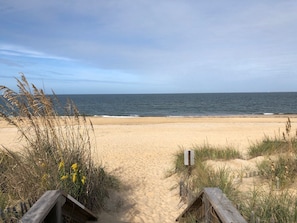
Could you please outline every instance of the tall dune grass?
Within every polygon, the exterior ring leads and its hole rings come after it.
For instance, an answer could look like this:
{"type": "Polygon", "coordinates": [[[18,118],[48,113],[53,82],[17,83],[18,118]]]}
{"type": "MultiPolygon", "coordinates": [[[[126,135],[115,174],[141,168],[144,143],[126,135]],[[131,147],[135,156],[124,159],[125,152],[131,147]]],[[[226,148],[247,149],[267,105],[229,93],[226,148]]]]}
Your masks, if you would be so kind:
{"type": "Polygon", "coordinates": [[[264,155],[269,155],[285,153],[296,153],[297,151],[297,131],[293,132],[292,130],[292,126],[290,118],[288,118],[285,127],[285,131],[281,134],[272,138],[267,136],[266,136],[260,141],[253,143],[248,149],[248,154],[251,158],[264,155]]]}
{"type": "Polygon", "coordinates": [[[5,180],[1,188],[2,192],[9,195],[12,199],[24,199],[41,196],[46,190],[57,189],[61,189],[68,193],[92,210],[96,210],[104,206],[104,201],[108,196],[108,189],[117,185],[117,180],[105,172],[103,168],[94,163],[92,154],[96,144],[93,139],[94,130],[91,122],[81,115],[73,102],[69,100],[65,105],[61,104],[53,92],[52,96],[46,95],[42,89],[38,89],[35,85],[28,82],[23,74],[20,79],[16,79],[17,83],[18,92],[15,91],[5,86],[0,86],[3,102],[0,108],[0,116],[9,123],[17,128],[22,146],[21,150],[17,152],[10,148],[2,148],[1,153],[10,158],[11,162],[7,163],[0,159],[0,167],[5,167],[5,171],[0,172],[1,178],[5,180]]]}

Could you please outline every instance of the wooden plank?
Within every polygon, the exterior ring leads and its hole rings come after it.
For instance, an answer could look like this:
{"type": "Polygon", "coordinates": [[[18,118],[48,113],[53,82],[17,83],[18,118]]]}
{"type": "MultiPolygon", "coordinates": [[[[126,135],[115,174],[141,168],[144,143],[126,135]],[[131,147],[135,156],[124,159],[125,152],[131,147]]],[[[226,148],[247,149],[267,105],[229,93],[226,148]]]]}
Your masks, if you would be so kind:
{"type": "Polygon", "coordinates": [[[247,223],[247,222],[240,214],[238,210],[234,207],[232,203],[222,192],[219,188],[204,188],[204,195],[211,204],[211,205],[214,209],[216,213],[219,217],[222,222],[231,223],[247,223]]]}
{"type": "Polygon", "coordinates": [[[61,192],[58,190],[50,190],[45,192],[29,210],[23,217],[20,221],[22,223],[33,223],[31,222],[38,223],[42,223],[53,208],[56,204],[59,197],[61,196],[61,192]]]}

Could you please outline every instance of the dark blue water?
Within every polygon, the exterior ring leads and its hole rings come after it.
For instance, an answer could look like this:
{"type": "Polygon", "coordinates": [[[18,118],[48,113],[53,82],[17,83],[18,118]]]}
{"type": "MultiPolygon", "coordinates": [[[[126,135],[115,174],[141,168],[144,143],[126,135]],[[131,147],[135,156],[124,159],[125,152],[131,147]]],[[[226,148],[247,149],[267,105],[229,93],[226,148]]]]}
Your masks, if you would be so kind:
{"type": "Polygon", "coordinates": [[[258,115],[281,114],[297,114],[297,92],[291,93],[216,93],[194,94],[132,94],[110,95],[57,95],[63,102],[67,97],[75,102],[81,114],[93,116],[135,116],[144,117],[148,116],[153,117],[176,116],[219,116],[242,115],[258,115]]]}

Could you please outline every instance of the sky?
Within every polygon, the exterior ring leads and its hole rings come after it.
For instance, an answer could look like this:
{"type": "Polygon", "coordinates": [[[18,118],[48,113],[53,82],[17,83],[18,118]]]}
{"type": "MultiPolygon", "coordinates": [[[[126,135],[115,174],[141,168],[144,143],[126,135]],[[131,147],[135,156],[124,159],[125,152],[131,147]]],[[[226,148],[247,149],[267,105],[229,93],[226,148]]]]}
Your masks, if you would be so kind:
{"type": "Polygon", "coordinates": [[[25,0],[0,0],[0,84],[16,89],[16,80],[22,72],[29,81],[47,92],[53,91],[57,94],[119,94],[142,93],[195,93],[240,92],[268,92],[297,91],[297,0],[251,0],[247,1],[229,0],[81,0],[25,0]]]}

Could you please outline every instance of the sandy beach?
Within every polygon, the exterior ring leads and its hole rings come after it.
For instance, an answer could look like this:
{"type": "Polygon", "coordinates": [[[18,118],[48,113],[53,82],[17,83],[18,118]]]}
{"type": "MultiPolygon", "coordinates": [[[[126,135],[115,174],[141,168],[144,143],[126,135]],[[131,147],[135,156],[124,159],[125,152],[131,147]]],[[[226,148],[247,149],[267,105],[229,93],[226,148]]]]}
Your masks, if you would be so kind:
{"type": "MultiPolygon", "coordinates": [[[[183,211],[186,205],[180,202],[179,191],[175,186],[178,182],[177,176],[166,177],[167,173],[173,168],[174,155],[179,151],[206,143],[217,146],[223,146],[230,145],[244,154],[251,143],[261,140],[264,136],[273,136],[281,134],[285,130],[285,126],[288,116],[244,116],[240,117],[213,117],[179,118],[174,117],[158,118],[111,118],[95,117],[91,118],[95,130],[96,148],[94,155],[95,160],[106,168],[110,172],[119,177],[123,183],[123,191],[117,196],[110,197],[116,203],[107,206],[111,212],[101,214],[100,222],[131,222],[136,223],[175,222],[176,217],[183,211]]],[[[10,148],[18,148],[17,131],[0,120],[0,145],[10,148]]],[[[241,168],[245,165],[249,165],[249,161],[243,160],[228,161],[235,168],[241,168]]],[[[297,128],[297,117],[290,116],[293,130],[297,128]]]]}

